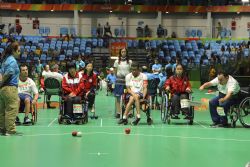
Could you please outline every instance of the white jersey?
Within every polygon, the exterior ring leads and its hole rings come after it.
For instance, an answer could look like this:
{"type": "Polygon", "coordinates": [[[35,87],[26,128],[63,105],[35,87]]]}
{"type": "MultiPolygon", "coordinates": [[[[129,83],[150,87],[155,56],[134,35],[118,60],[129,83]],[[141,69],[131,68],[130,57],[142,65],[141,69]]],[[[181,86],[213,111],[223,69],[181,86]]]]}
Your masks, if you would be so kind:
{"type": "Polygon", "coordinates": [[[135,93],[143,93],[143,85],[146,80],[147,82],[147,76],[145,74],[141,73],[140,72],[139,76],[135,77],[131,74],[133,73],[129,73],[126,77],[126,85],[128,88],[129,86],[131,90],[135,93]]]}
{"type": "Polygon", "coordinates": [[[18,89],[18,93],[29,94],[27,95],[33,96],[33,94],[37,94],[38,92],[38,90],[36,86],[34,81],[30,78],[26,78],[28,79],[25,81],[21,81],[19,78],[18,89]]]}
{"type": "Polygon", "coordinates": [[[62,81],[63,77],[63,75],[57,72],[55,72],[47,71],[49,72],[43,71],[42,75],[45,79],[48,78],[54,78],[60,81],[62,81]]]}
{"type": "Polygon", "coordinates": [[[121,78],[125,78],[126,75],[130,73],[130,68],[132,63],[132,59],[131,61],[130,59],[128,64],[127,61],[121,61],[119,65],[118,60],[116,60],[114,64],[115,69],[116,67],[117,73],[117,77],[121,78]]]}
{"type": "Polygon", "coordinates": [[[213,86],[217,86],[218,87],[218,91],[224,94],[227,94],[229,90],[230,91],[233,92],[233,95],[237,94],[240,90],[240,87],[238,83],[233,77],[229,75],[229,77],[228,82],[224,85],[219,84],[219,82],[218,77],[217,77],[211,81],[210,82],[213,86]]]}

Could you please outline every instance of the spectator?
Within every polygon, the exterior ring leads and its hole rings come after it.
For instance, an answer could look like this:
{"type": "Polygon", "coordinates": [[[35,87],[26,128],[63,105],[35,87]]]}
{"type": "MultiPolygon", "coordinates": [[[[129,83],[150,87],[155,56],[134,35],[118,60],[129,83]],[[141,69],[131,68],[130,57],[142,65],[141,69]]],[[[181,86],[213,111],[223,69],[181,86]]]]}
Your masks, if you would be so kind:
{"type": "Polygon", "coordinates": [[[103,28],[100,23],[99,23],[96,30],[97,34],[97,37],[100,38],[103,36],[103,28]]]}
{"type": "Polygon", "coordinates": [[[161,24],[160,23],[157,29],[157,34],[158,38],[162,38],[164,35],[164,30],[161,24]]]}
{"type": "Polygon", "coordinates": [[[110,28],[109,22],[106,22],[106,25],[104,27],[104,37],[108,38],[112,37],[111,26],[110,28]]]}

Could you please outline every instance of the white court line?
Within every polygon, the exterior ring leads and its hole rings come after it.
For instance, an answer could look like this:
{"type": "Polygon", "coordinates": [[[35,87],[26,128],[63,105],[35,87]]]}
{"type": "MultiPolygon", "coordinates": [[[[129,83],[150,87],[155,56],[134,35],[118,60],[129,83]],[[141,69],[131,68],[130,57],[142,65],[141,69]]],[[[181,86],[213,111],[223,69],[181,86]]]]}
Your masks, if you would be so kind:
{"type": "MultiPolygon", "coordinates": [[[[182,124],[184,125],[176,126],[168,125],[154,126],[155,129],[163,129],[161,128],[170,129],[188,129],[192,130],[193,129],[212,130],[234,130],[231,128],[212,128],[206,127],[208,128],[200,127],[194,127],[194,125],[186,125],[182,124]]],[[[95,128],[100,128],[100,125],[96,126],[88,126],[70,125],[59,125],[57,126],[51,126],[48,128],[95,128]]],[[[151,124],[151,126],[145,125],[147,126],[135,126],[137,127],[131,126],[129,127],[133,127],[136,129],[148,129],[153,128],[151,124]]],[[[128,126],[120,126],[116,125],[118,126],[102,126],[102,128],[125,128],[128,126]]],[[[44,126],[34,125],[36,126],[32,126],[32,128],[47,128],[49,127],[48,126],[44,126]]],[[[242,129],[246,129],[247,130],[246,128],[242,128],[242,129]]],[[[20,127],[18,128],[22,128],[24,127],[20,127]]],[[[26,128],[25,126],[24,128],[26,128]]]]}
{"type": "Polygon", "coordinates": [[[208,128],[197,121],[193,121],[204,128],[208,128]]]}
{"type": "Polygon", "coordinates": [[[89,153],[87,154],[94,155],[99,155],[97,156],[104,155],[108,155],[110,153],[103,153],[100,152],[96,153],[89,153]]]}
{"type": "Polygon", "coordinates": [[[57,119],[56,117],[54,120],[50,122],[50,124],[46,127],[50,127],[57,119]]]}
{"type": "MultiPolygon", "coordinates": [[[[158,135],[144,134],[140,133],[136,134],[130,134],[126,136],[135,136],[152,137],[169,138],[189,139],[206,140],[224,141],[228,141],[243,142],[250,142],[250,139],[244,139],[226,138],[212,138],[196,136],[176,136],[158,135]]],[[[47,136],[58,136],[67,135],[71,135],[71,133],[63,133],[61,134],[40,134],[28,135],[24,135],[24,137],[30,137],[47,136]]],[[[127,135],[123,133],[118,133],[100,132],[89,132],[87,133],[83,133],[83,135],[96,135],[100,134],[109,135],[127,135]]]]}
{"type": "Polygon", "coordinates": [[[103,127],[103,120],[101,118],[100,127],[103,127]]]}

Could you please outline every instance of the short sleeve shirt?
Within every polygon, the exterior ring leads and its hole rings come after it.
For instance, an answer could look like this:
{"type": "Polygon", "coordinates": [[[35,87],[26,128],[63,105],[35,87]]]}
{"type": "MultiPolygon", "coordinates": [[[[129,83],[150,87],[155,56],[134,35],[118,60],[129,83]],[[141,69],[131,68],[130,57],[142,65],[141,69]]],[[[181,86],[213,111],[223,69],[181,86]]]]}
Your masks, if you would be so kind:
{"type": "Polygon", "coordinates": [[[131,90],[136,93],[143,93],[143,85],[146,80],[147,82],[147,76],[145,74],[141,73],[136,77],[133,76],[132,73],[129,73],[126,77],[126,85],[128,88],[129,86],[131,90]]]}
{"type": "Polygon", "coordinates": [[[217,77],[211,81],[210,82],[213,86],[217,86],[218,87],[218,91],[224,94],[227,94],[229,90],[230,91],[233,92],[233,95],[237,94],[240,90],[240,88],[239,84],[233,77],[229,75],[229,77],[228,82],[224,85],[219,84],[219,82],[218,77],[217,77]]]}

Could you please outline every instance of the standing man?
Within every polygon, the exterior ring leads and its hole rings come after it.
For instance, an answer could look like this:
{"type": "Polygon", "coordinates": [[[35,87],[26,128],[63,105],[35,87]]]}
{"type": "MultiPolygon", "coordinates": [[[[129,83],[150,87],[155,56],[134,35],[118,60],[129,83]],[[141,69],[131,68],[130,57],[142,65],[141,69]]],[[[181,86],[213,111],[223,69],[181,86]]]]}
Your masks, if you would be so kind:
{"type": "Polygon", "coordinates": [[[219,95],[209,101],[209,107],[211,116],[213,123],[212,125],[211,123],[211,127],[226,127],[228,126],[227,113],[228,113],[231,106],[237,102],[238,94],[240,90],[240,87],[237,81],[231,76],[226,73],[227,72],[220,71],[217,76],[216,78],[209,82],[204,83],[200,88],[200,90],[202,90],[211,86],[216,86],[218,87],[219,95]],[[225,115],[224,116],[220,116],[217,111],[217,107],[222,107],[224,110],[225,115]]]}
{"type": "Polygon", "coordinates": [[[0,133],[7,136],[12,135],[19,135],[21,134],[16,132],[15,119],[17,115],[18,109],[18,80],[20,71],[16,60],[15,60],[14,56],[19,56],[20,54],[20,48],[18,43],[16,42],[9,44],[9,45],[6,49],[3,54],[3,58],[2,65],[0,71],[0,133]]]}

